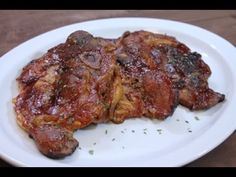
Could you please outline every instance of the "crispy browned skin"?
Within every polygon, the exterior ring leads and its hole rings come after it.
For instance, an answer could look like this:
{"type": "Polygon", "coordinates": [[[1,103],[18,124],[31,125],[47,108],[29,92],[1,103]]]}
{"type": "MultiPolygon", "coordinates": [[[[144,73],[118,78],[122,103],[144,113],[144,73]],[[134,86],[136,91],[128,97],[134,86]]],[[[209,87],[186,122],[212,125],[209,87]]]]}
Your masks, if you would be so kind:
{"type": "Polygon", "coordinates": [[[128,118],[145,116],[150,118],[163,119],[173,114],[175,108],[179,102],[183,105],[194,110],[208,108],[224,100],[224,95],[219,94],[208,88],[207,80],[211,73],[209,67],[201,60],[201,56],[196,53],[191,53],[188,48],[171,37],[151,33],[143,31],[131,33],[127,32],[121,37],[116,40],[97,38],[84,31],[78,31],[73,33],[67,38],[66,42],[51,49],[41,58],[34,60],[24,67],[22,73],[17,79],[19,85],[20,93],[14,100],[18,123],[34,139],[39,150],[45,155],[51,158],[61,158],[73,153],[78,145],[78,141],[73,138],[73,132],[78,129],[85,127],[93,123],[112,121],[119,124],[128,118]]]}

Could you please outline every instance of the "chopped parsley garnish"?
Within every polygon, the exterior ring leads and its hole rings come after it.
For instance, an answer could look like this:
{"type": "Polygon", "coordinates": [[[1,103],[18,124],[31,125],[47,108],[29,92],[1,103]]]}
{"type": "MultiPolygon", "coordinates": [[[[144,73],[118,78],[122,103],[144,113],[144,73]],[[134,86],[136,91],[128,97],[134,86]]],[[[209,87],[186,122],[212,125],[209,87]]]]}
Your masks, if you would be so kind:
{"type": "Polygon", "coordinates": [[[162,133],[162,129],[157,129],[158,133],[161,134],[162,133]]]}
{"type": "Polygon", "coordinates": [[[142,133],[146,134],[148,133],[144,132],[142,133]]]}
{"type": "Polygon", "coordinates": [[[135,133],[135,130],[132,130],[132,133],[135,133]]]}
{"type": "Polygon", "coordinates": [[[83,148],[79,147],[79,151],[80,150],[83,148]]]}
{"type": "Polygon", "coordinates": [[[121,131],[121,133],[124,133],[124,131],[121,131]]]}
{"type": "Polygon", "coordinates": [[[94,154],[94,150],[90,150],[88,151],[90,155],[93,155],[94,154]]]}
{"type": "Polygon", "coordinates": [[[185,120],[185,123],[189,123],[189,121],[185,120]]]}
{"type": "Polygon", "coordinates": [[[105,130],[105,134],[109,133],[108,132],[108,130],[105,130]]]}
{"type": "Polygon", "coordinates": [[[195,116],[195,118],[194,116],[195,120],[199,121],[200,120],[199,117],[195,116]]]}
{"type": "Polygon", "coordinates": [[[191,133],[193,131],[189,128],[188,127],[188,132],[191,133]]]}
{"type": "Polygon", "coordinates": [[[146,131],[148,129],[146,128],[142,130],[146,131]]]}
{"type": "Polygon", "coordinates": [[[103,103],[104,108],[107,109],[109,108],[109,104],[105,103],[103,103]]]}
{"type": "Polygon", "coordinates": [[[176,121],[181,121],[178,119],[176,119],[176,121]]]}
{"type": "Polygon", "coordinates": [[[115,138],[113,138],[112,141],[115,141],[115,138]]]}

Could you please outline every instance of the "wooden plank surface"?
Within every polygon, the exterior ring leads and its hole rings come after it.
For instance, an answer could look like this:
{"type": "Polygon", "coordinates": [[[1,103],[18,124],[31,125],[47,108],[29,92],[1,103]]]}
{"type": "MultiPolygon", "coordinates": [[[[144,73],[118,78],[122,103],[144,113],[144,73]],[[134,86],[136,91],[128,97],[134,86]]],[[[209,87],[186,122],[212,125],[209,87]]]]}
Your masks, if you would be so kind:
{"type": "MultiPolygon", "coordinates": [[[[27,10],[22,11],[14,10],[2,10],[0,13],[0,37],[1,41],[0,48],[0,57],[4,54],[21,43],[37,35],[62,26],[83,21],[95,19],[115,17],[149,17],[176,20],[188,23],[202,27],[219,35],[231,42],[232,44],[236,45],[236,11],[234,10],[223,11],[215,10],[205,11],[193,10],[157,10],[100,10],[65,10],[55,11],[37,10],[39,11],[27,10]]],[[[229,166],[236,167],[236,133],[234,133],[224,142],[219,146],[201,158],[185,166],[188,167],[205,167],[210,166],[221,167],[225,167],[229,166]]],[[[0,160],[0,166],[12,166],[1,159],[0,160]]]]}

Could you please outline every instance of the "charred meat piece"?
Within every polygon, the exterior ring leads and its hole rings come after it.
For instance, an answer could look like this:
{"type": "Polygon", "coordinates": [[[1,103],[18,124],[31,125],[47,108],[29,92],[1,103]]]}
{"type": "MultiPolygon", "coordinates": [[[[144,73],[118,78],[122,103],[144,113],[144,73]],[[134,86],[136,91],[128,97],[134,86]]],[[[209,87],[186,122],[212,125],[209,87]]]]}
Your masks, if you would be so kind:
{"type": "Polygon", "coordinates": [[[40,151],[47,156],[53,158],[62,158],[72,153],[79,144],[72,136],[74,131],[87,126],[92,123],[108,121],[109,115],[109,109],[112,102],[113,95],[112,90],[115,90],[113,80],[116,80],[115,69],[115,60],[112,52],[115,48],[111,40],[104,40],[99,38],[95,38],[89,33],[82,31],[77,31],[69,36],[65,43],[51,49],[41,58],[29,63],[23,70],[22,74],[17,78],[20,88],[20,94],[14,99],[15,105],[15,109],[17,116],[17,121],[21,127],[27,131],[35,141],[40,151]]]}
{"type": "Polygon", "coordinates": [[[153,118],[164,119],[169,116],[172,115],[178,103],[178,94],[177,90],[173,88],[173,84],[169,78],[164,72],[160,71],[153,71],[149,72],[146,72],[144,76],[143,82],[144,92],[144,100],[146,108],[145,114],[143,114],[147,117],[153,118]]]}
{"type": "Polygon", "coordinates": [[[48,157],[53,158],[55,159],[64,157],[64,156],[72,154],[75,150],[78,145],[78,141],[77,140],[73,138],[73,135],[71,131],[69,131],[63,127],[57,126],[59,125],[47,124],[43,124],[41,125],[36,127],[32,130],[30,135],[35,141],[37,146],[40,151],[41,152],[48,157]]]}
{"type": "Polygon", "coordinates": [[[90,124],[111,121],[115,123],[120,123],[129,118],[145,116],[149,118],[164,119],[173,114],[176,107],[179,103],[193,110],[207,109],[224,100],[224,95],[213,91],[208,86],[207,80],[211,73],[210,69],[203,61],[200,54],[193,52],[185,45],[179,42],[173,37],[141,31],[131,33],[127,32],[117,39],[105,39],[93,36],[87,32],[83,31],[77,31],[68,36],[67,41],[51,49],[44,55],[40,58],[34,60],[24,67],[18,79],[20,93],[17,97],[13,99],[18,124],[33,138],[40,152],[46,156],[55,159],[64,157],[73,153],[78,145],[78,141],[73,136],[73,132],[90,125],[90,124]]]}
{"type": "Polygon", "coordinates": [[[145,116],[150,118],[163,119],[173,114],[174,110],[178,103],[178,93],[174,86],[172,82],[165,71],[159,69],[154,65],[152,60],[148,61],[147,62],[146,58],[141,56],[140,51],[145,49],[139,41],[123,41],[123,37],[116,42],[117,48],[115,52],[117,64],[119,66],[121,78],[121,83],[124,89],[123,90],[124,94],[116,109],[114,119],[119,120],[124,120],[124,118],[145,116]],[[126,42],[128,42],[126,46],[126,42]]]}
{"type": "MultiPolygon", "coordinates": [[[[179,90],[179,103],[187,107],[192,110],[200,110],[209,108],[224,100],[225,96],[210,89],[207,81],[211,73],[209,66],[201,59],[201,55],[196,52],[192,52],[187,46],[182,43],[178,42],[174,37],[167,36],[144,31],[138,31],[132,33],[128,32],[124,33],[122,37],[118,39],[117,44],[119,47],[118,54],[124,51],[129,54],[129,60],[139,60],[152,70],[156,70],[158,69],[166,72],[169,77],[173,83],[175,88],[179,90]]],[[[122,66],[126,63],[122,61],[122,66]]]]}

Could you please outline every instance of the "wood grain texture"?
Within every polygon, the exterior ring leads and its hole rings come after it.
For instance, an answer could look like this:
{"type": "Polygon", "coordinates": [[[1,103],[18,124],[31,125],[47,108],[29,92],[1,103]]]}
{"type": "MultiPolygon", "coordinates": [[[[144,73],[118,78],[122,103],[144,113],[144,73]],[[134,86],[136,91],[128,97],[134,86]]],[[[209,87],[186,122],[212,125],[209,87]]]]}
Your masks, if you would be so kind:
{"type": "MultiPolygon", "coordinates": [[[[36,11],[30,10],[20,10],[22,11],[14,10],[2,10],[0,13],[0,37],[1,41],[0,48],[0,57],[4,54],[21,43],[47,31],[70,24],[95,19],[117,17],[146,17],[159,18],[179,21],[184,22],[202,27],[221,36],[236,46],[236,10],[225,11],[213,10],[208,11],[190,10],[157,10],[104,10],[62,10],[54,11],[40,10],[36,11]]],[[[188,167],[229,167],[227,166],[236,167],[236,133],[235,133],[219,146],[201,158],[185,166],[188,167]]],[[[12,166],[0,158],[0,167],[12,166]]]]}

